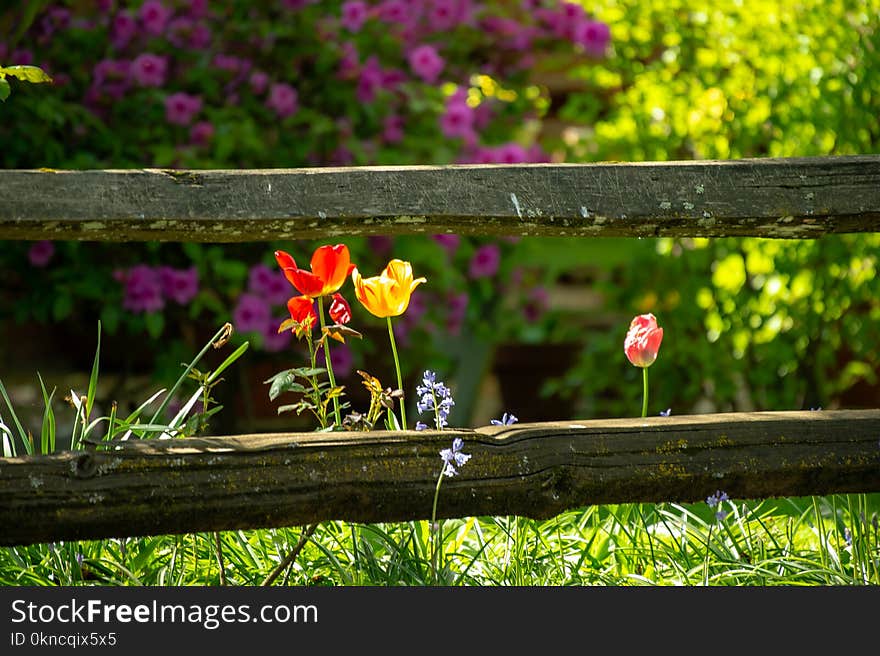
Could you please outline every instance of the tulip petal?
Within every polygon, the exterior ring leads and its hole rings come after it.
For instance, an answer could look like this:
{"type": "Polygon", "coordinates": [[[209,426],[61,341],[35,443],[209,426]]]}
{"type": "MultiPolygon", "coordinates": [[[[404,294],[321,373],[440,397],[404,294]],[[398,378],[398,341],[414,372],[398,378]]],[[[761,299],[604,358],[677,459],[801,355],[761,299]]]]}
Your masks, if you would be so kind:
{"type": "Polygon", "coordinates": [[[348,303],[341,294],[335,293],[332,298],[329,310],[329,314],[332,320],[338,324],[345,324],[349,323],[352,317],[350,307],[348,303]]]}
{"type": "Polygon", "coordinates": [[[322,280],[323,284],[320,295],[330,295],[341,287],[349,273],[351,265],[348,247],[342,243],[334,246],[325,245],[318,248],[314,251],[311,261],[312,273],[322,280]]]}

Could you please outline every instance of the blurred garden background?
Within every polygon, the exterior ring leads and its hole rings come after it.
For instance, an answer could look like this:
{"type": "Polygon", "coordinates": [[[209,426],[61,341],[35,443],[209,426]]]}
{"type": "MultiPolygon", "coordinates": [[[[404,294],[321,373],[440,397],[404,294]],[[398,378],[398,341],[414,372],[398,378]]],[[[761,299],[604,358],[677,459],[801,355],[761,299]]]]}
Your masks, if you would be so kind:
{"type": "MultiPolygon", "coordinates": [[[[601,0],[575,3],[550,0],[272,0],[70,0],[63,2],[7,1],[0,16],[0,65],[37,65],[53,77],[51,85],[10,80],[11,94],[0,106],[0,165],[8,169],[200,168],[215,169],[378,165],[643,161],[880,153],[880,0],[721,0],[601,0]]],[[[395,328],[410,396],[423,370],[434,369],[457,390],[450,426],[477,426],[510,411],[522,421],[631,416],[640,412],[640,372],[623,356],[623,337],[633,314],[653,312],[666,334],[653,370],[650,414],[880,406],[880,284],[876,276],[880,234],[828,236],[818,240],[481,238],[452,235],[343,237],[364,276],[378,273],[391,256],[411,261],[416,275],[428,278],[395,328]]],[[[68,390],[84,391],[95,352],[98,320],[102,326],[100,405],[138,403],[160,386],[170,386],[198,350],[228,320],[250,347],[214,391],[224,410],[210,418],[210,434],[311,428],[308,417],[277,413],[264,383],[274,372],[306,362],[306,348],[278,329],[293,291],[273,260],[277,247],[306,262],[318,240],[236,244],[0,242],[0,375],[21,414],[39,423],[44,404],[37,373],[56,394],[59,413],[68,390]]],[[[394,382],[384,323],[355,306],[352,324],[366,339],[332,349],[336,373],[355,406],[364,396],[356,370],[365,369],[387,384],[394,382]]]]}

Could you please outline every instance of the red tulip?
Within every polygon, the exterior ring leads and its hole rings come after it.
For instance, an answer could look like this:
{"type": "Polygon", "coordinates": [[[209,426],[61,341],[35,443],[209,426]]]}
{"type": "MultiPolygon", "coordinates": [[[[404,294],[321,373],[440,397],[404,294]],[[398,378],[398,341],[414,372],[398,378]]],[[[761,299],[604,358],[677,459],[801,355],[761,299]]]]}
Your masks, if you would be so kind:
{"type": "Polygon", "coordinates": [[[301,325],[300,330],[310,330],[314,324],[319,320],[315,312],[313,299],[307,296],[298,296],[289,299],[287,305],[292,319],[301,325]]]}
{"type": "Polygon", "coordinates": [[[350,322],[352,316],[350,306],[340,293],[335,293],[332,298],[332,301],[329,310],[329,314],[332,320],[338,324],[346,324],[350,322]]]}
{"type": "Polygon", "coordinates": [[[626,356],[634,366],[645,368],[650,366],[656,359],[663,336],[663,329],[658,326],[655,316],[649,313],[637,316],[632,321],[626,336],[624,348],[626,356]]]}
{"type": "Polygon", "coordinates": [[[338,244],[334,246],[324,245],[315,250],[310,263],[311,271],[298,268],[292,256],[284,251],[279,250],[275,252],[275,258],[289,282],[303,295],[314,298],[332,294],[340,288],[355,267],[350,260],[350,255],[347,245],[338,244]]]}

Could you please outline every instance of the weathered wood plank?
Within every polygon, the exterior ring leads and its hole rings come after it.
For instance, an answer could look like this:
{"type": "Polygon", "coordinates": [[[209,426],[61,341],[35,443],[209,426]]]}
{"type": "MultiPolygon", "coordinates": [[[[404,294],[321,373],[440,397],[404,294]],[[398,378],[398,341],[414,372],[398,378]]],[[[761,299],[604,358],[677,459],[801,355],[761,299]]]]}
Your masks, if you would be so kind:
{"type": "Polygon", "coordinates": [[[444,479],[437,513],[443,517],[515,514],[543,519],[585,505],[623,502],[700,501],[719,488],[734,498],[764,498],[780,496],[880,491],[880,410],[746,413],[543,423],[487,427],[472,431],[278,434],[136,442],[113,451],[75,452],[0,460],[0,546],[50,541],[298,525],[333,519],[366,522],[429,519],[441,460],[438,453],[460,435],[471,458],[457,477],[444,479]]]}
{"type": "Polygon", "coordinates": [[[827,233],[880,232],[880,155],[653,163],[486,165],[239,170],[120,170],[94,171],[0,170],[0,239],[233,242],[310,238],[338,239],[350,235],[454,232],[462,234],[569,236],[754,236],[778,238],[815,238],[827,233]]]}

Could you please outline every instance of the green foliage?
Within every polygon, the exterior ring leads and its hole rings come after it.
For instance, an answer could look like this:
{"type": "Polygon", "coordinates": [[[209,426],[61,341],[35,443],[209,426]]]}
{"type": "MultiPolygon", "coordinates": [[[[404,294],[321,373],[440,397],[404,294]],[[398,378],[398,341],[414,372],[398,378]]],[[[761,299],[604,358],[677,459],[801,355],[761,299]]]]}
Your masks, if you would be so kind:
{"type": "MultiPolygon", "coordinates": [[[[689,586],[845,586],[880,585],[880,546],[876,524],[880,495],[870,494],[726,503],[727,518],[719,522],[706,504],[631,504],[595,506],[564,512],[546,522],[516,517],[473,517],[443,522],[443,569],[438,572],[440,584],[455,586],[558,585],[689,586]]],[[[221,532],[222,573],[216,555],[218,537],[205,533],[43,544],[0,549],[0,585],[213,585],[260,585],[288,554],[303,530],[295,528],[221,532]]],[[[322,522],[296,559],[275,579],[278,585],[311,586],[375,585],[380,586],[433,585],[428,521],[399,524],[354,525],[341,522],[322,522]]]]}
{"type": "Polygon", "coordinates": [[[11,90],[10,84],[6,78],[11,77],[24,81],[32,83],[43,83],[52,82],[52,78],[40,68],[35,66],[16,65],[6,67],[0,66],[0,101],[4,101],[10,96],[11,90]]]}
{"type": "MultiPolygon", "coordinates": [[[[876,398],[863,396],[875,384],[880,355],[874,347],[880,337],[880,281],[875,275],[880,235],[842,235],[807,241],[757,239],[655,240],[655,252],[636,252],[629,266],[617,269],[613,277],[597,283],[609,307],[627,309],[632,314],[654,312],[665,332],[659,356],[652,368],[651,415],[671,406],[674,414],[697,412],[799,409],[876,405],[876,398]]],[[[546,391],[578,398],[578,416],[634,416],[639,405],[639,372],[628,364],[622,351],[626,322],[622,321],[618,330],[591,335],[566,378],[551,383],[546,391]]]]}

